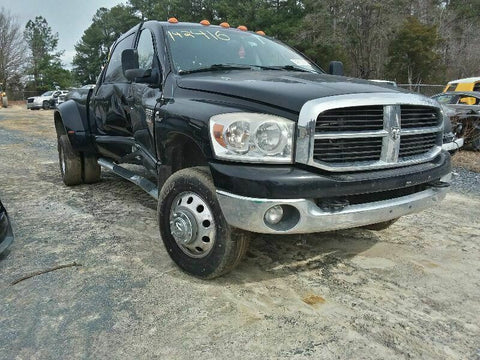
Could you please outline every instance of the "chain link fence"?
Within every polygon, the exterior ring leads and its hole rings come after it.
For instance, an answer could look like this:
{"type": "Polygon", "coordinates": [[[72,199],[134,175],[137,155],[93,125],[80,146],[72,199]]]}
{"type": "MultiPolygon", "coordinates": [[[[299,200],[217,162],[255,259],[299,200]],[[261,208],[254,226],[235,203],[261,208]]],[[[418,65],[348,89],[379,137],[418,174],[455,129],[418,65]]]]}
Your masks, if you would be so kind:
{"type": "Polygon", "coordinates": [[[445,85],[441,85],[421,84],[398,84],[398,87],[400,87],[404,89],[422,94],[429,97],[442,92],[445,87],[445,85]]]}

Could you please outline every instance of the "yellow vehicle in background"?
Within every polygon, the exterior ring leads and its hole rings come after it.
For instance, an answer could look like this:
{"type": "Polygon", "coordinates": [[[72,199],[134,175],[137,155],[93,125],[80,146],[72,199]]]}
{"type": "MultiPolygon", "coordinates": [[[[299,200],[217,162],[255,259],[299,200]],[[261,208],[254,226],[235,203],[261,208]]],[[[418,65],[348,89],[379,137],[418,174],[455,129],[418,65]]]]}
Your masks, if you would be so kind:
{"type": "Polygon", "coordinates": [[[3,90],[3,87],[1,83],[0,85],[0,108],[3,107],[7,108],[8,106],[8,99],[6,94],[3,90]]]}
{"type": "MultiPolygon", "coordinates": [[[[448,91],[460,91],[464,92],[469,91],[480,91],[480,77],[471,77],[469,78],[459,79],[448,82],[443,92],[444,93],[448,91]]],[[[476,105],[476,99],[472,97],[463,97],[459,102],[468,105],[476,105]]]]}
{"type": "Polygon", "coordinates": [[[480,91],[480,77],[472,77],[468,78],[453,80],[447,83],[447,85],[443,91],[443,92],[452,91],[480,91]]]}

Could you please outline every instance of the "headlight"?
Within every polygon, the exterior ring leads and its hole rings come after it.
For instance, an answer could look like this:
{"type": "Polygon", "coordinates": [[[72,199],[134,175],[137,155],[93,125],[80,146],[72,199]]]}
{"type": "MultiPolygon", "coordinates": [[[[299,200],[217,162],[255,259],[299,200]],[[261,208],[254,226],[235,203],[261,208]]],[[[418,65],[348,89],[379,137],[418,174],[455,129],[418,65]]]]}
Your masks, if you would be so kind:
{"type": "Polygon", "coordinates": [[[215,154],[218,159],[235,160],[249,162],[292,163],[292,148],[295,123],[293,121],[273,115],[256,113],[227,113],[214,116],[210,118],[210,133],[215,154]]]}

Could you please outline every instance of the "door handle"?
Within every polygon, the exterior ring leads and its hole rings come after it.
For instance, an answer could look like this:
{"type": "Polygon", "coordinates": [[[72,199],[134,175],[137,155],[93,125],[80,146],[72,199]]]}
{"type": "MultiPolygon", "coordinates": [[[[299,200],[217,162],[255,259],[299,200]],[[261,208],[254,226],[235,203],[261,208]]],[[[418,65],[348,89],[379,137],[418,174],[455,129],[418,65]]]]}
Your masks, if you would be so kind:
{"type": "Polygon", "coordinates": [[[135,103],[135,98],[133,96],[129,96],[125,98],[125,101],[128,106],[132,107],[135,103]]]}

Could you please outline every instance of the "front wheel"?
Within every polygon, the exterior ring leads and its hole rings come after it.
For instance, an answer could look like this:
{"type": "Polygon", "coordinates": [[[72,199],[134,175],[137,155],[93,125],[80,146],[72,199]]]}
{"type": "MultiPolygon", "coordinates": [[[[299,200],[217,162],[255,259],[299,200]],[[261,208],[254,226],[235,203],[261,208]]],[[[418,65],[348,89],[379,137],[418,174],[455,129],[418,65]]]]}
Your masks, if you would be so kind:
{"type": "Polygon", "coordinates": [[[165,183],[160,193],[158,207],[158,215],[161,237],[168,252],[173,261],[184,271],[199,278],[210,279],[220,276],[230,271],[240,262],[248,247],[249,238],[248,233],[234,228],[227,224],[216,197],[215,188],[208,170],[200,167],[195,167],[181,170],[173,174],[165,183]]]}

